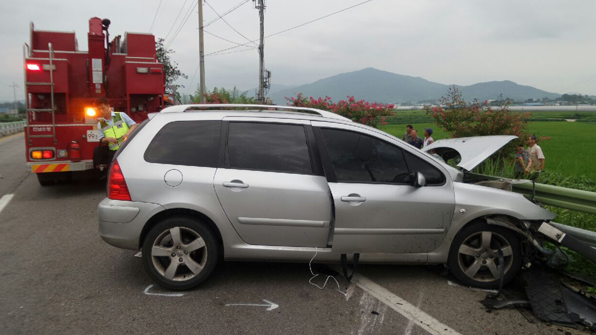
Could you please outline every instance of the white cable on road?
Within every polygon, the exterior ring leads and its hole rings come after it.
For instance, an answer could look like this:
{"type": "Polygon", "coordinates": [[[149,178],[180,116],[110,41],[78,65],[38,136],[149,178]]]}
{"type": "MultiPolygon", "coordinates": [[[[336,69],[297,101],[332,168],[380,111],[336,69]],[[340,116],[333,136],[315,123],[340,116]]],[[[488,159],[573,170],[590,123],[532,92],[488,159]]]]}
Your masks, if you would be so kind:
{"type": "Polygon", "coordinates": [[[347,293],[342,291],[339,283],[335,277],[330,275],[327,275],[326,279],[323,285],[323,286],[318,285],[312,282],[313,279],[317,278],[320,274],[315,274],[312,269],[312,261],[314,260],[318,253],[318,248],[315,247],[315,254],[312,258],[309,263],[309,269],[311,273],[312,277],[310,278],[309,283],[310,284],[322,290],[323,289],[325,288],[329,280],[329,279],[333,279],[336,282],[337,286],[337,291],[346,297],[347,297],[347,293]]]}
{"type": "Polygon", "coordinates": [[[8,204],[11,200],[13,198],[14,194],[7,194],[0,198],[0,214],[2,211],[8,204]]]}
{"type": "Polygon", "coordinates": [[[455,335],[459,333],[453,329],[437,320],[417,307],[363,276],[356,274],[352,280],[355,284],[363,290],[388,306],[403,316],[410,320],[414,321],[414,323],[429,333],[435,335],[451,334],[455,335]]]}

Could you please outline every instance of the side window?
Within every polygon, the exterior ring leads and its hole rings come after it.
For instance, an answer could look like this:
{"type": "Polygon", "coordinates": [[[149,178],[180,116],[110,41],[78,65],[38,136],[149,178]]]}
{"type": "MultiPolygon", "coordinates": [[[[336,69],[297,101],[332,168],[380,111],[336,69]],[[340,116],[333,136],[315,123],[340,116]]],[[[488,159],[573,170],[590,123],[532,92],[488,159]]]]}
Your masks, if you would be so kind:
{"type": "Polygon", "coordinates": [[[322,132],[338,181],[357,182],[407,183],[409,180],[409,174],[402,150],[395,146],[376,138],[350,131],[322,128],[322,132]]]}
{"type": "Polygon", "coordinates": [[[309,174],[313,173],[304,127],[300,125],[257,123],[231,122],[229,126],[229,131],[226,155],[226,160],[231,168],[236,169],[256,170],[300,174],[309,174]]]}
{"type": "Polygon", "coordinates": [[[442,185],[445,181],[445,177],[443,173],[429,163],[421,159],[410,153],[406,153],[405,157],[410,171],[415,172],[419,172],[423,174],[426,179],[427,185],[442,185]]]}
{"type": "Polygon", "coordinates": [[[146,161],[152,163],[169,164],[208,167],[217,167],[219,155],[219,142],[221,125],[221,121],[177,121],[165,125],[156,135],[149,145],[144,155],[146,161]]]}

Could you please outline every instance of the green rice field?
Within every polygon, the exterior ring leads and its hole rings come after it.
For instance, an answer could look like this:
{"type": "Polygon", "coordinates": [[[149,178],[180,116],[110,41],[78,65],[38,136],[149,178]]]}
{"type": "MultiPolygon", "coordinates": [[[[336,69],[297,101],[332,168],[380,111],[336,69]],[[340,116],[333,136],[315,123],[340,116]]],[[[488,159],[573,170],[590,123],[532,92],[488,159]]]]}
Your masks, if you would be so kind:
{"type": "MultiPolygon", "coordinates": [[[[539,144],[543,150],[546,158],[545,170],[560,173],[567,176],[580,177],[584,176],[596,181],[596,123],[570,122],[532,122],[529,126],[529,130],[540,138],[545,137],[550,137],[550,140],[539,140],[539,144]]],[[[419,134],[423,136],[425,128],[433,128],[434,131],[433,138],[437,140],[451,137],[448,134],[437,128],[436,124],[428,123],[414,123],[413,126],[419,130],[419,134]]],[[[395,136],[401,138],[405,132],[406,124],[384,125],[381,129],[395,136]]]]}

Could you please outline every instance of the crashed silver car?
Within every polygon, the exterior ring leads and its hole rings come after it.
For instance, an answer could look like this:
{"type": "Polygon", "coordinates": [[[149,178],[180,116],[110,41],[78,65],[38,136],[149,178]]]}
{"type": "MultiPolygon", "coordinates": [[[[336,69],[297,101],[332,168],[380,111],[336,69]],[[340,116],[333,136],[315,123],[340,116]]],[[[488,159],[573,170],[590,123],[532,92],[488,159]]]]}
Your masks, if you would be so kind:
{"type": "Polygon", "coordinates": [[[109,175],[107,197],[98,205],[99,232],[104,241],[119,248],[141,250],[146,271],[158,284],[173,290],[191,289],[206,279],[220,260],[309,262],[317,252],[316,262],[347,262],[403,264],[445,264],[463,284],[483,288],[494,288],[511,280],[536,248],[540,248],[540,226],[556,216],[519,194],[508,191],[505,182],[492,181],[470,173],[475,167],[512,140],[515,136],[497,136],[439,141],[428,147],[435,154],[429,155],[382,131],[353,122],[333,113],[319,110],[282,106],[200,105],[182,105],[166,108],[142,124],[116,154],[109,175]],[[455,168],[432,156],[457,159],[459,168],[455,168]]]}

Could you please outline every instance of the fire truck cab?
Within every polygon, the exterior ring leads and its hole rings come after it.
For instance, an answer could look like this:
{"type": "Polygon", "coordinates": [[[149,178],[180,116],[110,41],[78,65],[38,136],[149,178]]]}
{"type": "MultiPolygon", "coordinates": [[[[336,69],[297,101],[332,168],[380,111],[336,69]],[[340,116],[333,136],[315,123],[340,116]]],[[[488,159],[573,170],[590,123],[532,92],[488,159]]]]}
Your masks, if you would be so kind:
{"type": "Polygon", "coordinates": [[[159,112],[164,106],[165,73],[163,65],[157,61],[155,35],[143,33],[125,33],[123,38],[119,35],[109,41],[109,20],[95,17],[89,20],[88,51],[79,51],[75,32],[61,32],[36,30],[31,22],[30,43],[24,45],[25,94],[27,107],[26,150],[28,168],[36,174],[41,185],[48,185],[71,177],[72,172],[94,169],[93,160],[94,149],[99,145],[97,112],[94,108],[94,101],[100,97],[107,97],[115,112],[124,112],[137,122],[143,122],[149,113],[159,112]]]}

